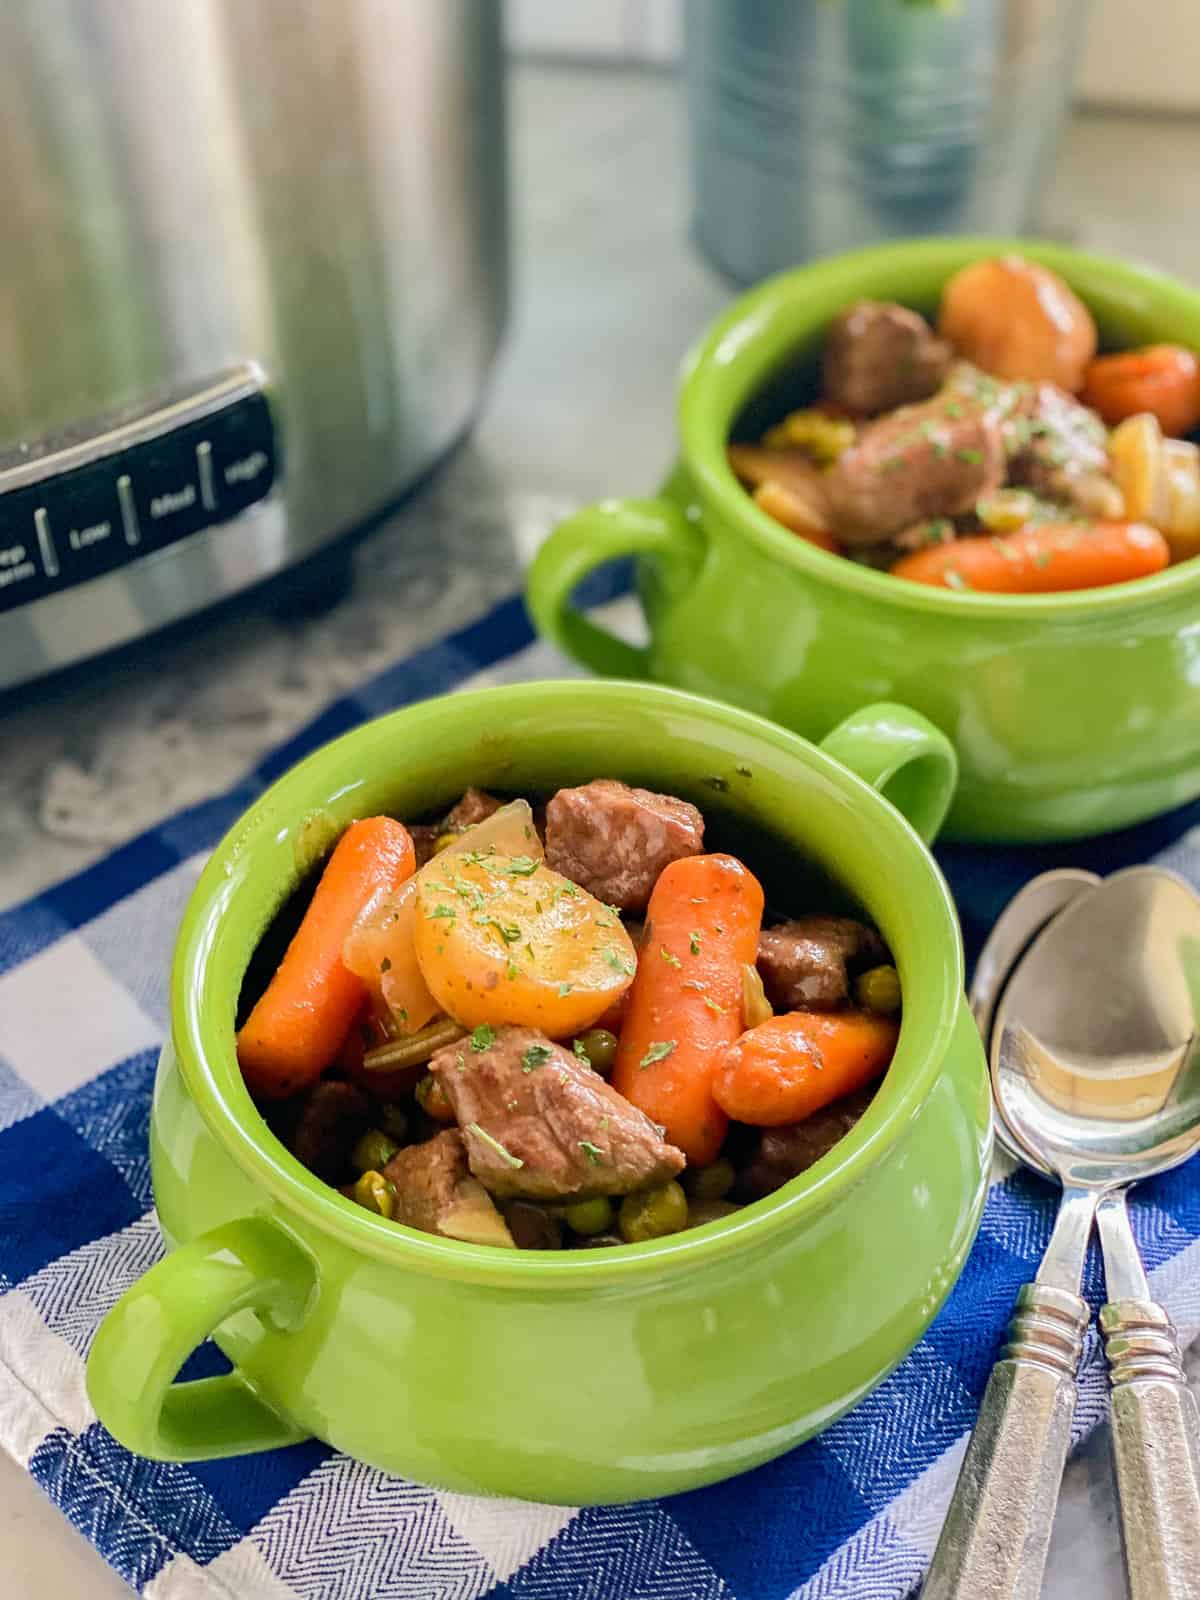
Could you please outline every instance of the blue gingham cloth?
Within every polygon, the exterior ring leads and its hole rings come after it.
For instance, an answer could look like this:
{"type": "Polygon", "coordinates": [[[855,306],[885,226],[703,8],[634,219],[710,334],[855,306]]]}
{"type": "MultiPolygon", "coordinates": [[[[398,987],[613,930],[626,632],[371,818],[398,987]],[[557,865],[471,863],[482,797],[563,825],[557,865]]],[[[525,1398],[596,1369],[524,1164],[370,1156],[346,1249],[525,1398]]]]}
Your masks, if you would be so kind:
{"type": "MultiPolygon", "coordinates": [[[[596,1509],[538,1506],[446,1493],[382,1475],[313,1441],[262,1455],[183,1467],[135,1458],[101,1428],[85,1396],[84,1363],[98,1320],[162,1251],[151,1200],[146,1134],[157,1049],[166,1025],[166,972],[176,924],[206,854],[247,804],[301,755],[367,716],[465,683],[561,674],[563,662],[534,641],[516,597],[461,631],[382,674],[330,708],[229,793],[178,814],[80,874],[0,916],[0,1441],[132,1587],[157,1600],[427,1600],[571,1600],[785,1600],[900,1600],[922,1578],[1015,1289],[1031,1275],[1049,1234],[1054,1196],[1028,1177],[998,1170],[974,1252],[950,1300],[918,1348],[882,1386],[819,1438],[743,1478],[657,1503],[596,1509]]],[[[1083,847],[1021,852],[942,849],[972,951],[1010,893],[1046,864],[1072,861],[1105,870],[1151,856],[1200,882],[1200,805],[1144,828],[1083,847]]],[[[1200,1329],[1200,1172],[1194,1163],[1138,1189],[1133,1220],[1156,1290],[1189,1338],[1200,1329]]],[[[1093,1343],[1084,1366],[1078,1424],[1082,1433],[1102,1416],[1106,1381],[1093,1343]]],[[[187,1376],[222,1370],[218,1352],[207,1346],[188,1363],[187,1376]]],[[[1101,1281],[1093,1259],[1086,1289],[1098,1301],[1101,1281]]]]}

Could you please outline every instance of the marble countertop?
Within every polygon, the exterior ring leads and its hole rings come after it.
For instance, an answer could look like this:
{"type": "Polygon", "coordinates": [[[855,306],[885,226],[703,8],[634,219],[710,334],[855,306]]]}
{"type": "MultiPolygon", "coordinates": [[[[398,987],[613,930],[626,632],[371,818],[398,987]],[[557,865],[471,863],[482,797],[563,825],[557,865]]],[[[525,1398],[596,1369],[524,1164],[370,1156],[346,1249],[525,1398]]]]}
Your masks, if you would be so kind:
{"type": "MultiPolygon", "coordinates": [[[[0,907],[79,869],[172,810],[223,788],[346,687],[451,629],[519,585],[523,564],[564,508],[602,493],[649,491],[671,457],[674,372],[691,338],[730,293],[689,246],[681,110],[672,80],[654,73],[541,67],[518,68],[513,83],[513,183],[517,295],[510,336],[477,431],[438,476],[353,553],[350,590],[321,615],[299,618],[242,611],[202,625],[166,647],[152,642],[120,665],[100,664],[0,709],[0,907]]],[[[1080,113],[1072,121],[1043,204],[1044,232],[1140,258],[1185,276],[1196,274],[1195,229],[1185,203],[1200,159],[1200,122],[1080,113]]],[[[0,1457],[0,1563],[7,1600],[40,1600],[44,1594],[115,1599],[130,1592],[19,1470],[0,1457]]],[[[1100,1434],[1069,1466],[1046,1589],[1047,1600],[1118,1600],[1124,1593],[1106,1439],[1100,1434]]]]}

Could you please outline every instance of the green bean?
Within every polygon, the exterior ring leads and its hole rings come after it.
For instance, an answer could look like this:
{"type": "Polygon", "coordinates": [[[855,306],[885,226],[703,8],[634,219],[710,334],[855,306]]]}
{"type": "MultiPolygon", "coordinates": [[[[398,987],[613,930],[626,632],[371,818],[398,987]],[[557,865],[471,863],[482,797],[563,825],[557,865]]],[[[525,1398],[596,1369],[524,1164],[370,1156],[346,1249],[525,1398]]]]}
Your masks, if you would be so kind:
{"type": "Polygon", "coordinates": [[[466,1031],[448,1017],[440,1017],[413,1034],[386,1043],[366,1052],[363,1058],[363,1067],[368,1071],[392,1071],[425,1063],[436,1051],[465,1037],[466,1031]]]}
{"type": "Polygon", "coordinates": [[[624,1240],[630,1244],[665,1236],[676,1232],[687,1226],[688,1208],[686,1195],[679,1184],[673,1181],[659,1187],[626,1196],[621,1205],[619,1216],[619,1229],[624,1240]]]}

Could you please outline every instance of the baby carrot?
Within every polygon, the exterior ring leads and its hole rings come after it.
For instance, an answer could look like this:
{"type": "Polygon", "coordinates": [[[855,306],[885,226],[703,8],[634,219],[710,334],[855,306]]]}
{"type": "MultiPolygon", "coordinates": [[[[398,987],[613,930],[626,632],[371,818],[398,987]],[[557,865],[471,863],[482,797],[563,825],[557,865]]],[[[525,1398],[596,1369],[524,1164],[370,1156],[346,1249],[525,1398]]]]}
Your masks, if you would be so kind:
{"type": "Polygon", "coordinates": [[[966,537],[904,556],[890,568],[893,575],[927,585],[999,593],[1037,593],[1079,590],[1124,582],[1155,573],[1168,565],[1171,551],[1159,530],[1139,522],[1033,523],[1005,537],[966,537]]]}
{"type": "Polygon", "coordinates": [[[899,1029],[898,1021],[864,1012],[823,1013],[795,1012],[773,1017],[746,1032],[725,1050],[714,1079],[714,1096],[725,1114],[738,1121],[757,1126],[789,1125],[801,1121],[832,1102],[866,1086],[883,1073],[892,1058],[899,1029]]]}
{"type": "Polygon", "coordinates": [[[742,1031],[742,967],[756,958],[764,899],[759,881],[740,861],[722,853],[678,859],[664,869],[652,890],[636,976],[629,992],[612,1078],[615,1088],[666,1130],[665,1137],[699,1166],[712,1162],[719,1152],[728,1122],[712,1097],[712,1076],[722,1053],[742,1031]]]}
{"type": "Polygon", "coordinates": [[[1081,402],[1097,411],[1111,427],[1139,413],[1153,413],[1168,436],[1183,436],[1200,425],[1200,362],[1192,351],[1171,344],[1160,344],[1094,358],[1085,370],[1081,402]]]}
{"type": "Polygon", "coordinates": [[[335,1058],[363,1006],[368,991],[364,982],[344,966],[341,947],[355,922],[382,897],[395,891],[415,870],[415,854],[411,837],[403,825],[385,816],[357,820],[343,834],[326,865],[306,914],[280,965],[238,1035],[238,1059],[250,1091],[261,1098],[282,1098],[313,1082],[335,1058]]]}

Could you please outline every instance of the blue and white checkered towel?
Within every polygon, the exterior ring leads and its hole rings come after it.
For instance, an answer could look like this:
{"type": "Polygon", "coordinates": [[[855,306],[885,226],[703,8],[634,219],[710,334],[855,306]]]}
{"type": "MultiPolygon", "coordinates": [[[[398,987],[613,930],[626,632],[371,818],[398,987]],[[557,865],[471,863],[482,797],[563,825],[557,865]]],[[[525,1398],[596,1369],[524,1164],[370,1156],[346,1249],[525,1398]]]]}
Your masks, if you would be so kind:
{"type": "MultiPolygon", "coordinates": [[[[698,1600],[717,1596],[748,1600],[900,1600],[923,1575],[1002,1328],[1048,1237],[1054,1197],[1026,1176],[997,1175],[974,1253],[947,1306],[913,1354],[877,1391],[817,1440],[736,1481],[657,1503],[583,1511],[474,1498],[388,1478],[314,1442],[263,1455],[186,1467],[134,1458],[100,1427],[85,1396],[84,1361],[98,1320],[161,1250],[148,1181],[147,1126],[157,1047],[166,1025],[166,967],[176,925],[206,853],[260,790],[301,755],[365,717],[464,683],[561,674],[562,662],[534,643],[516,598],[342,699],[229,793],[175,816],[79,875],[0,916],[0,1441],[131,1586],[158,1600],[428,1600],[551,1600],[698,1600]]],[[[1073,861],[1103,870],[1153,856],[1200,882],[1200,805],[1136,831],[1084,847],[1020,853],[947,848],[940,854],[958,898],[971,948],[1021,881],[1050,863],[1073,861]]],[[[1194,1163],[1138,1190],[1133,1219],[1157,1291],[1189,1338],[1200,1330],[1200,1169],[1194,1163]]],[[[1085,1367],[1078,1427],[1086,1431],[1102,1414],[1106,1382],[1093,1345],[1085,1367]]],[[[189,1363],[189,1376],[220,1369],[220,1356],[208,1346],[189,1363]]],[[[1087,1288],[1097,1300],[1101,1283],[1093,1260],[1087,1288]]]]}

